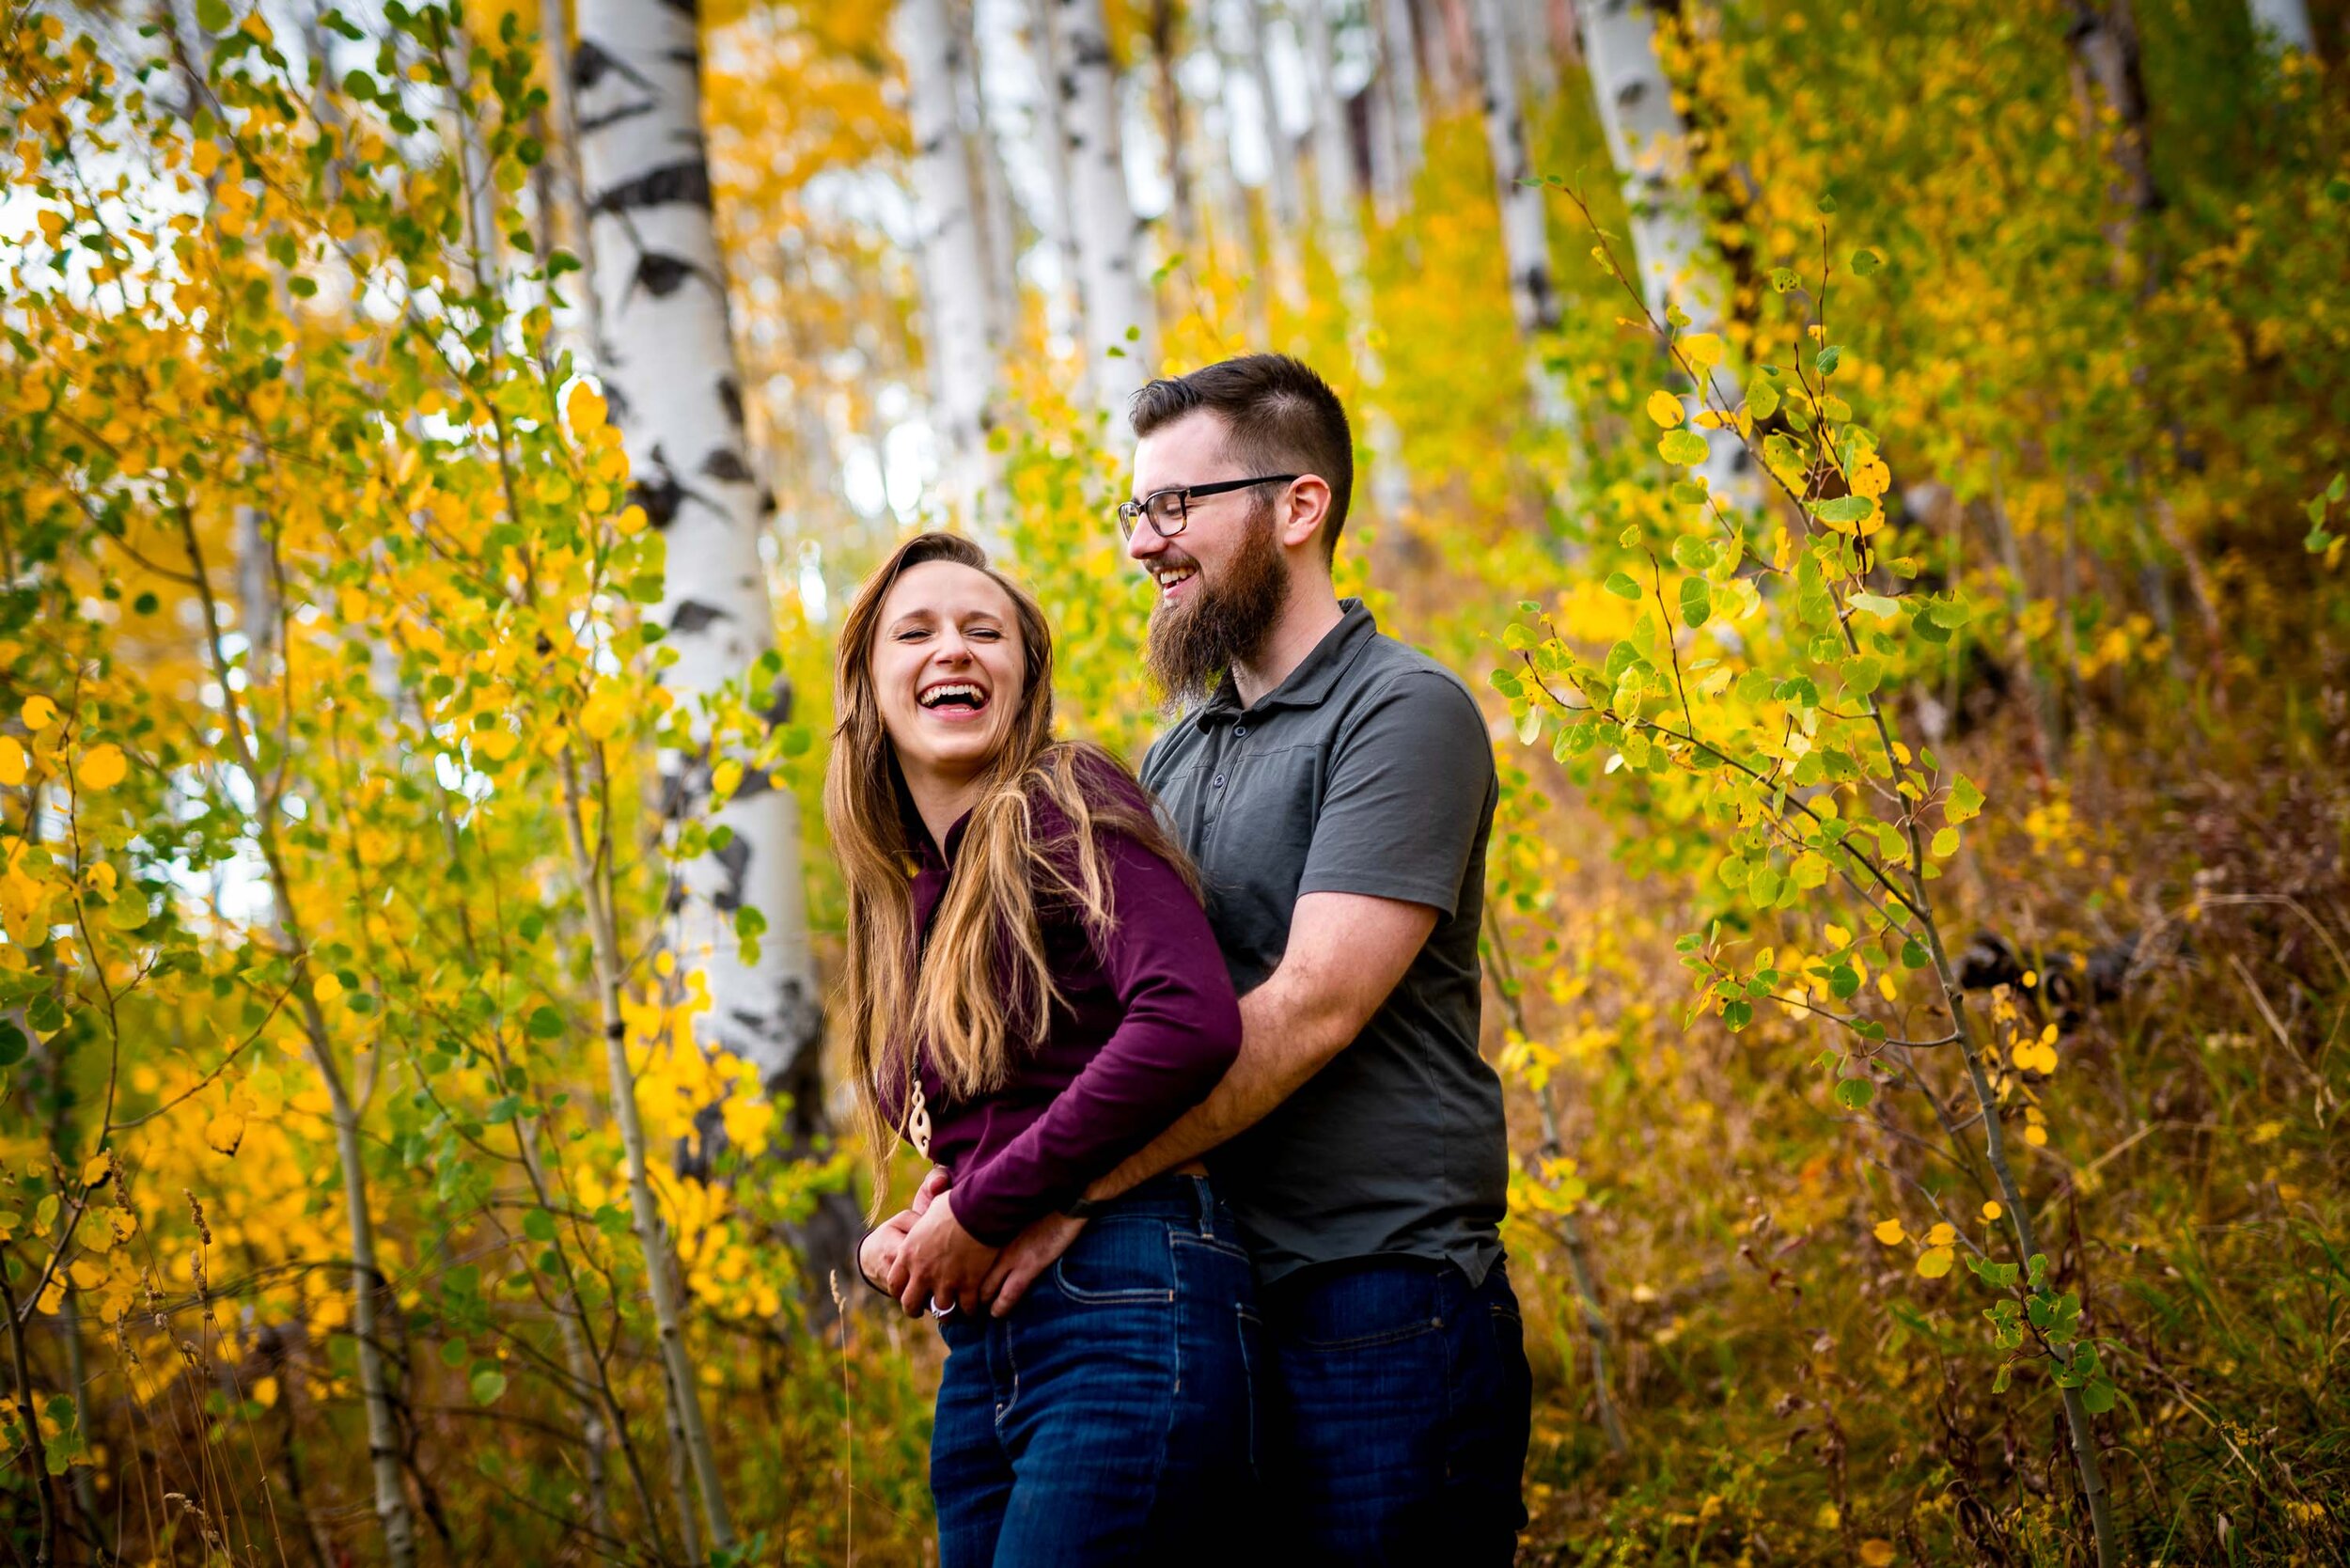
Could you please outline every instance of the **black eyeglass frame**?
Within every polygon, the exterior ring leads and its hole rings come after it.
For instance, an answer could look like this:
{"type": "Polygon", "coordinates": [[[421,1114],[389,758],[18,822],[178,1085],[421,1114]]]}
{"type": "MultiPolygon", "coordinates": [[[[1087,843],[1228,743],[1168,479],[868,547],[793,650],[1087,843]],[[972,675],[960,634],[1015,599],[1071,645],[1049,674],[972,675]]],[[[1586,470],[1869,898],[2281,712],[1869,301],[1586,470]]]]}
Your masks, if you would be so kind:
{"type": "Polygon", "coordinates": [[[1140,498],[1121,502],[1115,508],[1122,536],[1131,540],[1137,521],[1147,521],[1161,539],[1171,539],[1182,533],[1188,525],[1188,507],[1191,500],[1210,497],[1266,483],[1293,482],[1305,476],[1292,474],[1266,476],[1188,486],[1165,487],[1140,498]],[[1171,494],[1179,497],[1179,516],[1172,529],[1162,525],[1150,509],[1162,497],[1171,494]]]}

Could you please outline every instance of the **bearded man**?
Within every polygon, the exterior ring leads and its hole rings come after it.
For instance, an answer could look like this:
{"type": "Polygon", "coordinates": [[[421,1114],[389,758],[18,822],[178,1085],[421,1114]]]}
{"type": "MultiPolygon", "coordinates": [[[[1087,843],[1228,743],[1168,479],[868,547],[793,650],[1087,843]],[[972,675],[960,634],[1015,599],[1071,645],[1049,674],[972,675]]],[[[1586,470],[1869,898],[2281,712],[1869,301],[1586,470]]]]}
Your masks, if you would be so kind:
{"type": "Polygon", "coordinates": [[[1210,1097],[1074,1205],[1007,1248],[989,1284],[1005,1313],[1082,1228],[1086,1207],[1203,1153],[1249,1247],[1262,1286],[1264,1357],[1258,1393],[1269,1562],[1509,1563],[1526,1513],[1520,1497],[1531,1401],[1520,1318],[1496,1231],[1506,1200],[1507,1155],[1500,1084],[1480,1055],[1479,936],[1485,851],[1498,788],[1485,723],[1465,684],[1435,661],[1380,633],[1362,603],[1336,597],[1330,569],[1352,494],[1353,444],[1343,405],[1320,377],[1294,358],[1259,353],[1149,384],[1134,399],[1135,497],[1118,509],[1131,555],[1159,586],[1146,642],[1148,666],[1180,716],[1152,746],[1141,773],[1199,870],[1210,921],[1243,1004],[1241,1057],[1210,1097]]]}

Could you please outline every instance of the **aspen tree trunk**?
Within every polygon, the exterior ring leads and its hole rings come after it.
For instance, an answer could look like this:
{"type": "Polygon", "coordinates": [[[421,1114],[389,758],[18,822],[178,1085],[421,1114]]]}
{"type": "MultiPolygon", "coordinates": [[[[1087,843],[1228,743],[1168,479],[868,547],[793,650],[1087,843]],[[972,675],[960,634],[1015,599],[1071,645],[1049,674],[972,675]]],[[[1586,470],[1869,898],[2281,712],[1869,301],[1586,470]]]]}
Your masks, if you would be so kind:
{"type": "Polygon", "coordinates": [[[1533,174],[1509,38],[1503,27],[1503,8],[1510,0],[1473,0],[1479,40],[1481,111],[1495,179],[1512,307],[1521,337],[1528,339],[1559,325],[1560,307],[1548,252],[1544,187],[1528,183],[1533,174]]]}
{"type": "Polygon", "coordinates": [[[1386,82],[1398,160],[1397,178],[1406,196],[1425,160],[1426,118],[1420,88],[1420,64],[1409,0],[1377,0],[1382,78],[1386,82]]]}
{"type": "Polygon", "coordinates": [[[1018,230],[999,145],[983,92],[977,0],[954,0],[952,11],[960,55],[956,102],[961,134],[967,155],[985,264],[984,282],[988,339],[997,364],[1019,332],[1018,230]]]}
{"type": "MultiPolygon", "coordinates": [[[[1726,323],[1727,299],[1720,261],[1706,232],[1685,151],[1685,132],[1654,50],[1653,13],[1646,0],[1583,0],[1584,51],[1598,113],[1624,191],[1640,285],[1650,312],[1662,321],[1676,306],[1687,318],[1690,333],[1719,333],[1726,323]]],[[[1710,456],[1702,470],[1714,495],[1726,505],[1749,511],[1762,505],[1762,489],[1743,442],[1732,431],[1706,430],[1710,456]]],[[[1724,367],[1712,372],[1716,403],[1734,409],[1740,394],[1737,379],[1724,367]]]]}
{"type": "Polygon", "coordinates": [[[2305,0],[2248,0],[2248,8],[2254,24],[2266,47],[2276,52],[2299,51],[2314,58],[2316,55],[2315,38],[2305,0]]]}
{"type": "Polygon", "coordinates": [[[996,350],[989,332],[990,306],[986,297],[989,268],[968,153],[955,110],[968,40],[944,0],[899,0],[897,39],[907,71],[909,121],[914,144],[913,185],[919,257],[932,320],[928,340],[937,428],[944,456],[945,491],[950,514],[969,525],[985,485],[988,431],[995,420],[996,350]]]}
{"type": "Polygon", "coordinates": [[[546,55],[550,112],[556,145],[549,163],[559,166],[559,202],[564,229],[582,265],[583,277],[572,290],[568,304],[576,314],[576,337],[584,340],[583,368],[601,353],[603,337],[595,281],[595,253],[581,164],[579,121],[573,86],[573,54],[565,0],[540,0],[541,44],[546,55]]]}
{"type": "Polygon", "coordinates": [[[1293,313],[1304,309],[1303,271],[1297,246],[1305,217],[1293,144],[1282,124],[1268,61],[1269,31],[1261,0],[1234,0],[1230,11],[1240,24],[1241,39],[1237,51],[1219,47],[1228,83],[1246,73],[1256,101],[1259,127],[1266,148],[1266,265],[1284,307],[1293,313]]]}
{"type": "Polygon", "coordinates": [[[1149,22],[1153,68],[1152,90],[1170,190],[1168,213],[1179,249],[1189,251],[1197,244],[1198,228],[1185,129],[1186,117],[1177,72],[1179,39],[1182,24],[1173,0],[1151,0],[1149,22]]]}
{"type": "MultiPolygon", "coordinates": [[[[655,616],[678,658],[660,678],[689,713],[774,647],[773,618],[760,541],[770,501],[745,455],[743,405],[699,123],[697,18],[692,5],[663,0],[581,0],[573,67],[603,340],[599,365],[634,473],[632,496],[666,540],[666,582],[655,616]]],[[[755,770],[711,821],[731,831],[729,843],[685,865],[679,892],[680,960],[705,972],[712,1007],[698,1022],[709,1044],[754,1063],[771,1093],[791,1094],[794,1128],[821,1131],[822,1112],[814,1069],[822,1021],[807,924],[797,801],[755,770]],[[758,963],[744,964],[730,929],[735,911],[747,904],[765,917],[758,963]]],[[[666,810],[680,822],[703,814],[710,801],[713,757],[672,753],[663,758],[666,810]]],[[[791,692],[782,683],[751,695],[776,725],[790,717],[791,692]]]]}
{"type": "Polygon", "coordinates": [[[1058,118],[1068,159],[1088,376],[1097,406],[1118,419],[1156,362],[1155,323],[1152,303],[1136,274],[1136,225],[1121,165],[1118,83],[1101,0],[1055,0],[1054,31],[1061,59],[1058,118]]]}
{"type": "Polygon", "coordinates": [[[1083,338],[1082,313],[1069,152],[1061,126],[1062,55],[1054,20],[1055,0],[1028,0],[1028,36],[1039,84],[1037,141],[1042,148],[1050,189],[1042,223],[1058,267],[1061,294],[1071,312],[1072,336],[1083,338]]]}
{"type": "MultiPolygon", "coordinates": [[[[385,1280],[380,1266],[368,1188],[361,1133],[362,1105],[352,1093],[332,1047],[332,1033],[306,979],[295,989],[298,1020],[313,1068],[329,1099],[351,1253],[352,1321],[377,1513],[390,1568],[416,1568],[415,1520],[405,1489],[384,1321],[385,1280]]],[[[203,618],[207,655],[225,696],[224,725],[232,757],[249,779],[258,781],[270,776],[259,764],[244,702],[238,697],[222,647],[224,633],[192,511],[183,504],[178,520],[203,618]]],[[[296,909],[275,825],[277,801],[261,800],[247,821],[267,869],[279,946],[298,964],[307,961],[311,944],[296,909]]]]}

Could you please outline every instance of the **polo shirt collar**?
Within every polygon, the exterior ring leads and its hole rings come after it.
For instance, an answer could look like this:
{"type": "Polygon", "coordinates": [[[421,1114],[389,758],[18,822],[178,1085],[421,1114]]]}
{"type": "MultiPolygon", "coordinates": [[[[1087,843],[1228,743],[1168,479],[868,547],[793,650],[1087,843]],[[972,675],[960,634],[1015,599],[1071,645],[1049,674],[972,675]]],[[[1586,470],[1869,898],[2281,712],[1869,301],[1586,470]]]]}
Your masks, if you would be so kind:
{"type": "Polygon", "coordinates": [[[1280,708],[1309,709],[1324,702],[1378,630],[1372,616],[1358,597],[1340,600],[1342,616],[1281,683],[1244,711],[1229,674],[1198,712],[1202,725],[1234,722],[1245,713],[1259,713],[1280,708]]]}

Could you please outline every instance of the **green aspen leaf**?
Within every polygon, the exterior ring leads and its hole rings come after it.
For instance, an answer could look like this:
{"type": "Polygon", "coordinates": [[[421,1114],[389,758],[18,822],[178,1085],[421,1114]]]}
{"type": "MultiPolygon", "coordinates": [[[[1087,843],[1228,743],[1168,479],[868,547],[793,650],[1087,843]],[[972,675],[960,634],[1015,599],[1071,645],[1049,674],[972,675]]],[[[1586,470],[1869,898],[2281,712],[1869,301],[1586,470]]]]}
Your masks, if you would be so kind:
{"type": "Polygon", "coordinates": [[[1768,674],[1760,670],[1748,670],[1738,677],[1732,692],[1739,701],[1752,705],[1770,699],[1775,683],[1768,674]]]}
{"type": "Polygon", "coordinates": [[[1865,277],[1872,275],[1883,268],[1883,258],[1872,249],[1862,248],[1855,252],[1851,259],[1851,268],[1856,275],[1865,277]]]}
{"type": "Polygon", "coordinates": [[[1674,481],[1668,486],[1668,496],[1673,504],[1683,506],[1701,506],[1705,504],[1711,491],[1706,478],[1700,475],[1674,481]]]}
{"type": "Polygon", "coordinates": [[[1960,842],[1960,834],[1955,827],[1945,826],[1935,834],[1930,846],[1932,854],[1937,858],[1947,858],[1958,850],[1960,842]]]}
{"type": "Polygon", "coordinates": [[[1519,623],[1512,623],[1505,628],[1501,637],[1504,649],[1512,651],[1528,650],[1533,647],[1539,639],[1537,635],[1530,628],[1519,623]]]}
{"type": "Polygon", "coordinates": [[[2113,1384],[2105,1382],[2092,1382],[2081,1391],[2084,1407],[2092,1414],[2104,1414],[2113,1409],[2117,1401],[2117,1389],[2113,1384]]]}
{"type": "Polygon", "coordinates": [[[208,32],[218,34],[227,32],[234,24],[234,19],[225,0],[196,0],[196,16],[198,25],[208,32]]]}
{"type": "Polygon", "coordinates": [[[439,1360],[452,1372],[464,1366],[471,1360],[471,1352],[466,1342],[461,1339],[444,1341],[438,1350],[439,1360]]]}
{"type": "Polygon", "coordinates": [[[1542,722],[1541,710],[1529,706],[1525,713],[1517,715],[1515,722],[1515,734],[1522,745],[1530,745],[1539,737],[1542,722]]]}
{"type": "Polygon", "coordinates": [[[1517,608],[1520,613],[1531,616],[1540,614],[1542,607],[1538,602],[1530,600],[1525,600],[1518,603],[1517,608]]]}
{"type": "Polygon", "coordinates": [[[1853,594],[1848,602],[1852,609],[1867,613],[1885,620],[1890,620],[1900,614],[1900,601],[1872,593],[1862,592],[1853,594]]]}
{"type": "Polygon", "coordinates": [[[1831,994],[1840,1000],[1848,1000],[1857,992],[1860,982],[1857,971],[1848,964],[1839,964],[1828,976],[1831,994]]]}
{"type": "Polygon", "coordinates": [[[1704,572],[1714,565],[1717,554],[1716,544],[1710,540],[1695,536],[1684,536],[1675,541],[1672,547],[1672,557],[1678,565],[1692,572],[1704,572]]]}
{"type": "Polygon", "coordinates": [[[1954,592],[1949,600],[1938,599],[1928,602],[1927,612],[1933,622],[1941,627],[1954,629],[1965,625],[1970,618],[1971,610],[1954,592]]]}
{"type": "Polygon", "coordinates": [[[1704,463],[1710,452],[1705,438],[1695,431],[1684,427],[1668,431],[1658,441],[1657,449],[1666,462],[1684,466],[1695,466],[1704,463]]]}
{"type": "Polygon", "coordinates": [[[1841,348],[1836,345],[1828,345],[1821,350],[1815,357],[1815,370],[1822,376],[1832,376],[1841,362],[1841,348]]]}
{"type": "Polygon", "coordinates": [[[0,1019],[0,1070],[12,1067],[25,1058],[30,1044],[24,1032],[11,1022],[0,1019]]]}
{"type": "Polygon", "coordinates": [[[1847,494],[1830,499],[1810,503],[1810,510],[1824,522],[1836,523],[1857,523],[1870,518],[1873,509],[1872,501],[1864,496],[1847,494]]]}
{"type": "Polygon", "coordinates": [[[54,995],[44,994],[34,998],[26,1006],[24,1018],[38,1035],[47,1036],[63,1027],[67,1020],[67,1014],[63,1006],[54,995]]]}
{"type": "Polygon", "coordinates": [[[1823,215],[1834,215],[1838,210],[1836,199],[1831,196],[1824,195],[1818,199],[1817,210],[1823,215]]]}
{"type": "Polygon", "coordinates": [[[556,1239],[556,1226],[553,1215],[544,1210],[533,1209],[525,1214],[523,1226],[525,1236],[532,1240],[542,1244],[551,1243],[556,1239]]]}
{"type": "Polygon", "coordinates": [[[530,1038],[540,1040],[553,1040],[564,1034],[564,1025],[560,1013],[551,1006],[541,1005],[529,1015],[526,1027],[530,1038]]]}
{"type": "Polygon", "coordinates": [[[1620,571],[1610,574],[1605,585],[1607,591],[1621,598],[1630,601],[1638,601],[1642,596],[1642,590],[1637,583],[1625,572],[1620,571]]]}
{"type": "Polygon", "coordinates": [[[1681,610],[1684,623],[1693,628],[1702,626],[1711,615],[1711,589],[1703,578],[1692,576],[1683,579],[1680,590],[1681,610]]]}
{"type": "Polygon", "coordinates": [[[1793,268],[1782,266],[1771,269],[1770,280],[1775,291],[1782,295],[1792,291],[1798,286],[1798,275],[1793,268]]]}
{"type": "Polygon", "coordinates": [[[1834,1089],[1834,1097],[1837,1104],[1847,1110],[1857,1111],[1867,1108],[1874,1100],[1876,1090],[1872,1080],[1863,1077],[1856,1077],[1840,1080],[1834,1089]]]}
{"type": "Polygon", "coordinates": [[[1738,1032],[1751,1022],[1753,1015],[1752,1004],[1743,1000],[1733,1000],[1724,1003],[1721,1014],[1725,1027],[1732,1033],[1738,1032]]]}
{"type": "Polygon", "coordinates": [[[1749,391],[1747,399],[1747,413],[1757,421],[1767,419],[1778,410],[1780,396],[1776,384],[1766,380],[1756,382],[1749,391]]]}
{"type": "Polygon", "coordinates": [[[1961,774],[1954,781],[1945,807],[1946,820],[1953,823],[1963,823],[1980,814],[1985,798],[1982,791],[1969,779],[1961,774]]]}
{"type": "Polygon", "coordinates": [[[494,1366],[478,1365],[471,1375],[468,1386],[476,1403],[486,1405],[495,1403],[506,1391],[508,1381],[506,1374],[494,1366]]]}
{"type": "Polygon", "coordinates": [[[1905,968],[1916,970],[1925,967],[1931,959],[1928,950],[1914,938],[1904,939],[1901,956],[1905,968]]]}
{"type": "Polygon", "coordinates": [[[1883,666],[1881,660],[1864,655],[1845,659],[1841,664],[1841,674],[1848,690],[1860,694],[1872,694],[1882,685],[1883,666]]]}

